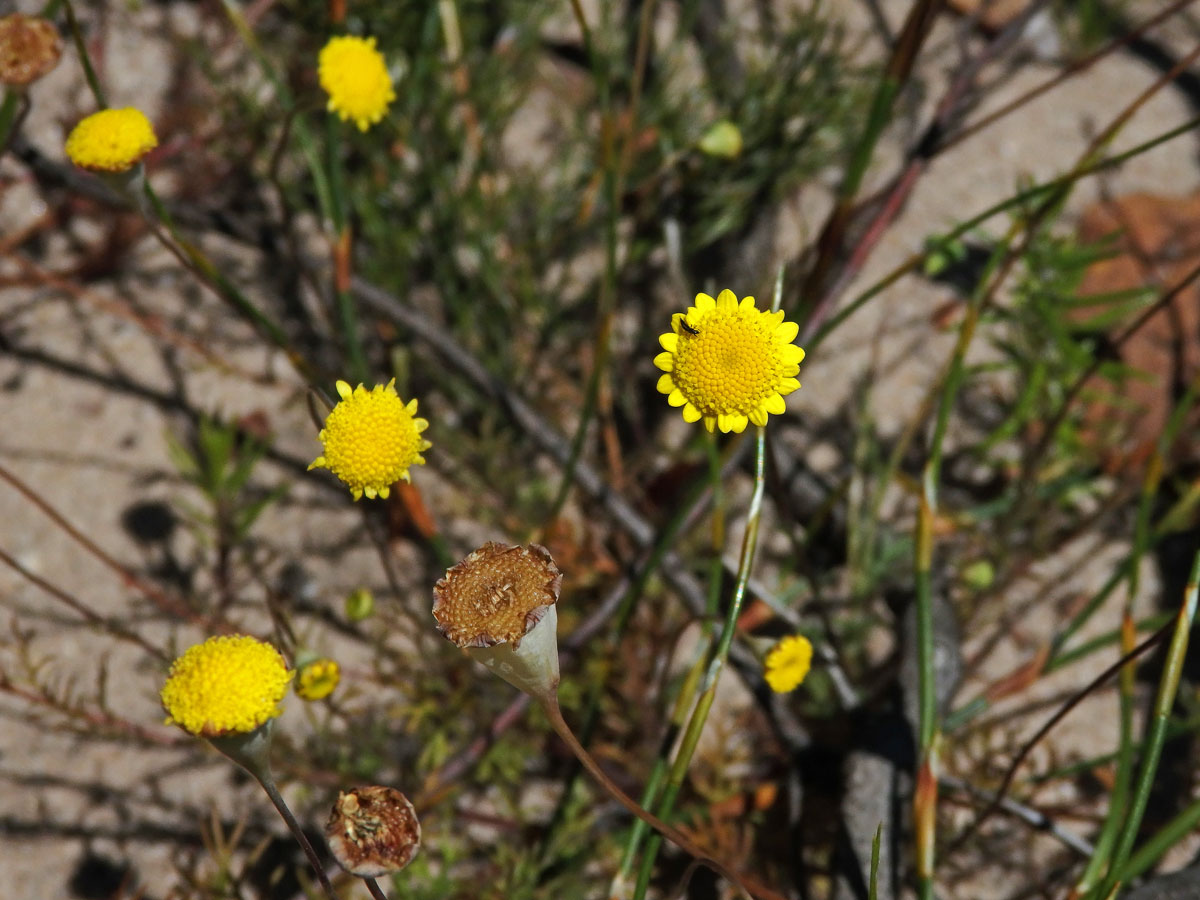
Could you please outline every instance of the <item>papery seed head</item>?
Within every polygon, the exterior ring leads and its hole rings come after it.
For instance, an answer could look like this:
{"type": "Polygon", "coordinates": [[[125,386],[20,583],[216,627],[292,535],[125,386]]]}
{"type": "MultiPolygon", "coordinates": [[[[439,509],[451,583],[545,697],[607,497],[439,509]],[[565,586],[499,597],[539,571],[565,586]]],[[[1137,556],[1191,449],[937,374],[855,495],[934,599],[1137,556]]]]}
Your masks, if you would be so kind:
{"type": "Polygon", "coordinates": [[[367,786],[340,793],[325,827],[325,835],[335,859],[348,872],[358,877],[373,878],[403,869],[414,859],[420,847],[421,831],[419,822],[412,804],[402,792],[387,786],[367,786]]]}
{"type": "Polygon", "coordinates": [[[518,647],[522,638],[533,629],[558,598],[562,578],[549,553],[541,545],[513,546],[490,541],[471,553],[461,562],[451,568],[435,587],[433,613],[442,634],[461,648],[486,647],[504,643],[518,647]]]}

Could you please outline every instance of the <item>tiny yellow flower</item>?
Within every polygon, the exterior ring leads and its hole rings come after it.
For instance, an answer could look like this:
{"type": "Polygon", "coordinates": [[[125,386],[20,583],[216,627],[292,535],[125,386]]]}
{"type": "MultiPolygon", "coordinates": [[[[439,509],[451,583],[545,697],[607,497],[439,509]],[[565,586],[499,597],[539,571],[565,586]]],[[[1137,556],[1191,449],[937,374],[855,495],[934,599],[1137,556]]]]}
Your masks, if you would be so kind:
{"type": "Polygon", "coordinates": [[[668,395],[669,405],[679,407],[686,422],[703,421],[707,431],[742,432],[748,423],[765,426],[769,414],[782,414],[785,410],[784,396],[801,387],[795,376],[805,351],[792,343],[798,334],[798,324],[784,320],[784,313],[756,309],[753,296],[739,301],[732,291],[724,289],[716,300],[700,292],[693,307],[672,317],[672,330],[659,337],[664,351],[655,357],[654,364],[665,373],[658,380],[658,391],[668,395]]]}
{"type": "Polygon", "coordinates": [[[246,635],[215,636],[190,648],[174,661],[160,695],[167,716],[166,723],[176,725],[196,736],[213,738],[252,732],[281,713],[280,702],[293,675],[278,650],[271,645],[246,635]]]}
{"type": "Polygon", "coordinates": [[[797,634],[786,637],[779,641],[766,656],[764,676],[770,688],[777,693],[784,693],[792,691],[802,683],[810,670],[813,650],[811,642],[805,637],[797,634]]]}
{"type": "Polygon", "coordinates": [[[362,384],[352,390],[348,382],[337,380],[336,388],[341,400],[330,413],[318,437],[324,448],[324,453],[312,462],[308,468],[326,467],[348,486],[356,502],[365,493],[368,498],[388,498],[391,485],[399,480],[410,481],[409,467],[426,462],[420,453],[432,445],[420,435],[428,426],[428,420],[416,417],[417,403],[415,399],[406,404],[398,396],[392,379],[386,386],[378,385],[368,392],[362,384]]]}
{"type": "Polygon", "coordinates": [[[103,110],[86,117],[75,126],[66,140],[65,152],[74,164],[82,168],[110,172],[123,172],[133,167],[151,150],[159,144],[150,122],[144,114],[135,108],[103,110]]]}
{"type": "Polygon", "coordinates": [[[317,701],[329,696],[340,682],[340,668],[337,662],[328,658],[319,658],[300,666],[294,689],[297,695],[308,701],[317,701]]]}
{"type": "Polygon", "coordinates": [[[319,83],[329,96],[327,109],[344,121],[353,120],[361,132],[383,119],[389,105],[396,97],[384,57],[375,47],[377,39],[349,36],[338,36],[330,39],[320,52],[318,62],[319,83]]]}

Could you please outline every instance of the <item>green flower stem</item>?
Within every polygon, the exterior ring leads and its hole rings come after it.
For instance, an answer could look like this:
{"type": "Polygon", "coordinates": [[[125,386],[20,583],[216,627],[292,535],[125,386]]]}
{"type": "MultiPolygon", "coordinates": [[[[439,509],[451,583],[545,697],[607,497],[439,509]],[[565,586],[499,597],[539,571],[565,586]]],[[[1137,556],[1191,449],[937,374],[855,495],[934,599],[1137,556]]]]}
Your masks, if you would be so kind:
{"type": "MultiPolygon", "coordinates": [[[[663,779],[668,770],[667,761],[692,708],[704,669],[708,648],[711,644],[713,627],[718,612],[723,568],[722,552],[724,545],[725,499],[722,477],[722,461],[715,435],[706,432],[704,438],[709,464],[709,481],[714,503],[712,526],[712,548],[705,617],[695,659],[685,678],[674,704],[668,730],[655,761],[642,800],[644,806],[670,809],[679,790],[677,783],[672,790],[669,781],[666,794],[659,794],[663,779]]],[[[660,841],[653,838],[645,824],[639,820],[635,822],[630,832],[610,895],[614,897],[625,895],[634,860],[648,838],[654,841],[639,871],[637,883],[641,892],[645,891],[660,841]]]]}
{"type": "Polygon", "coordinates": [[[334,292],[340,325],[352,383],[365,383],[369,380],[355,299],[350,290],[352,266],[352,230],[349,223],[346,197],[341,123],[334,116],[327,116],[327,181],[330,187],[331,213],[333,233],[334,292]]]}
{"type": "Polygon", "coordinates": [[[108,108],[108,102],[91,62],[74,10],[72,0],[64,0],[63,4],[67,19],[68,27],[88,85],[100,109],[108,108]]]}
{"type": "Polygon", "coordinates": [[[289,830],[300,845],[313,869],[328,900],[337,900],[337,896],[326,874],[320,859],[278,790],[269,764],[269,751],[275,719],[271,719],[252,732],[212,738],[208,741],[213,747],[242,768],[258,782],[283,819],[289,830]]]}
{"type": "Polygon", "coordinates": [[[608,63],[598,52],[580,2],[573,0],[572,8],[585,40],[596,84],[598,102],[601,112],[600,157],[604,167],[604,191],[606,199],[605,244],[605,263],[597,304],[597,323],[594,339],[593,368],[587,384],[585,398],[560,485],[546,520],[555,519],[565,504],[591,423],[598,410],[605,419],[611,417],[611,388],[609,384],[609,362],[611,355],[611,340],[615,315],[615,299],[618,265],[619,225],[626,172],[630,161],[637,128],[637,108],[645,73],[655,0],[647,0],[642,4],[627,120],[627,131],[622,145],[618,148],[616,111],[611,98],[608,63]]]}
{"type": "MultiPolygon", "coordinates": [[[[1200,116],[1195,116],[1187,121],[1123,152],[1076,167],[1066,174],[1027,188],[991,206],[955,227],[943,237],[941,244],[951,242],[974,230],[989,219],[1007,210],[1026,208],[1050,195],[1054,192],[1086,177],[1121,165],[1125,162],[1179,136],[1193,133],[1200,124],[1200,116]]],[[[906,275],[918,270],[925,262],[931,251],[923,251],[912,255],[877,282],[866,289],[836,313],[827,319],[808,342],[806,348],[810,354],[834,331],[856,312],[906,275]]]]}
{"type": "Polygon", "coordinates": [[[182,236],[168,210],[147,180],[142,178],[141,193],[149,203],[141,205],[143,214],[159,241],[182,263],[276,347],[284,352],[295,369],[310,384],[316,384],[315,373],[304,357],[293,346],[280,325],[255,306],[232,281],[226,278],[206,254],[197,246],[182,236]],[[166,229],[166,235],[159,230],[158,223],[166,229]]]}
{"type": "MultiPolygon", "coordinates": [[[[605,661],[605,669],[592,681],[582,717],[581,740],[586,746],[611,670],[611,661],[617,658],[616,651],[651,575],[658,570],[681,530],[696,508],[703,503],[706,490],[702,483],[696,483],[665,525],[660,530],[653,547],[640,564],[614,615],[604,649],[598,653],[598,658],[605,661]]],[[[655,761],[640,800],[644,808],[655,804],[666,769],[666,761],[692,704],[701,669],[697,666],[688,675],[675,702],[667,733],[662,742],[662,749],[655,761]]],[[[617,874],[614,878],[613,896],[618,896],[618,886],[624,884],[632,868],[632,862],[649,832],[646,824],[639,819],[633,823],[617,874]]],[[[710,456],[710,487],[715,483],[714,501],[719,505],[722,501],[719,485],[723,461],[719,455],[710,456]]],[[[719,597],[717,590],[709,590],[709,616],[704,626],[708,635],[719,597]]],[[[571,780],[552,818],[553,825],[562,819],[570,793],[571,780]]],[[[714,453],[717,448],[716,442],[709,440],[705,445],[714,453]]],[[[714,584],[719,589],[720,569],[715,569],[714,584]]],[[[556,831],[551,827],[546,830],[548,836],[556,831]]],[[[719,556],[713,562],[720,564],[719,556]]]]}
{"type": "Polygon", "coordinates": [[[1153,785],[1166,733],[1169,716],[1177,695],[1200,590],[1200,552],[1194,559],[1186,591],[1177,615],[1176,626],[1169,645],[1151,720],[1149,724],[1145,748],[1129,814],[1125,817],[1109,871],[1109,875],[1095,896],[1107,897],[1117,888],[1133,848],[1153,785]]]}
{"type": "MultiPolygon", "coordinates": [[[[1132,661],[1122,669],[1119,684],[1120,726],[1116,777],[1105,820],[1093,854],[1075,888],[1078,895],[1086,896],[1106,873],[1111,877],[1110,856],[1126,819],[1129,790],[1133,775],[1135,741],[1133,731],[1135,666],[1132,661]]],[[[1139,595],[1141,560],[1150,548],[1153,536],[1151,522],[1154,506],[1165,468],[1165,459],[1184,420],[1184,413],[1191,409],[1194,398],[1190,389],[1176,406],[1168,423],[1159,436],[1143,477],[1132,549],[1124,565],[1128,581],[1122,625],[1122,653],[1127,654],[1134,646],[1136,638],[1132,615],[1133,600],[1139,595]]]]}
{"type": "MultiPolygon", "coordinates": [[[[1121,670],[1119,678],[1119,742],[1117,754],[1117,771],[1106,817],[1088,864],[1074,887],[1076,896],[1086,896],[1096,885],[1105,873],[1126,812],[1134,762],[1133,708],[1136,665],[1132,658],[1121,670]]],[[[1122,622],[1121,652],[1124,657],[1131,652],[1136,642],[1136,635],[1127,610],[1122,622]]]]}
{"type": "Polygon", "coordinates": [[[554,731],[564,741],[584,767],[605,790],[632,814],[649,825],[682,849],[735,885],[747,896],[759,897],[765,900],[784,900],[778,893],[758,885],[750,886],[745,877],[718,860],[714,859],[685,835],[639,805],[615,784],[578,740],[564,719],[556,697],[551,695],[537,698],[554,731]]]}
{"type": "Polygon", "coordinates": [[[30,107],[27,94],[23,91],[9,89],[5,94],[3,103],[0,107],[0,154],[6,150],[10,141],[18,132],[21,124],[30,107]]]}
{"type": "MultiPolygon", "coordinates": [[[[684,733],[679,750],[672,764],[664,791],[655,810],[661,818],[670,816],[714,700],[719,679],[731,647],[757,548],[757,542],[765,484],[765,428],[756,428],[754,489],[749,505],[736,582],[718,644],[707,666],[701,686],[701,694],[684,733]]],[[[645,854],[633,896],[635,900],[644,900],[649,878],[661,842],[652,839],[645,854]]]]}
{"type": "Polygon", "coordinates": [[[1010,250],[1020,224],[1015,222],[989,259],[976,291],[970,299],[944,379],[928,456],[923,470],[914,549],[914,569],[917,634],[919,721],[918,732],[920,762],[913,809],[918,891],[923,900],[932,899],[935,868],[936,812],[941,735],[937,705],[932,587],[933,527],[938,512],[938,486],[945,439],[951,414],[966,373],[966,353],[973,338],[982,308],[1003,279],[1009,262],[1016,257],[1010,250]]]}
{"type": "Polygon", "coordinates": [[[1128,883],[1143,873],[1179,842],[1193,833],[1200,824],[1200,801],[1195,801],[1172,819],[1147,841],[1145,845],[1132,855],[1119,872],[1118,879],[1119,883],[1128,883]]]}
{"type": "Polygon", "coordinates": [[[288,828],[301,847],[314,871],[323,890],[331,900],[337,900],[337,896],[320,860],[315,850],[279,792],[269,772],[262,774],[251,771],[285,822],[288,828]]]}

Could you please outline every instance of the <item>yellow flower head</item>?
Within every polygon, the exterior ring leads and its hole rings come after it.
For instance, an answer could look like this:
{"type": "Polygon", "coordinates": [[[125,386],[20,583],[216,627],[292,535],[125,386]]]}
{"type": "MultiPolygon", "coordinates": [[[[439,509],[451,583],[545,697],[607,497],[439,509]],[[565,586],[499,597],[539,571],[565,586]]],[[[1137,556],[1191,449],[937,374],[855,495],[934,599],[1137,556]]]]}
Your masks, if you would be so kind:
{"type": "Polygon", "coordinates": [[[122,172],[131,168],[159,143],[150,122],[142,112],[134,108],[103,110],[88,116],[77,124],[66,140],[65,151],[74,164],[85,169],[110,172],[122,172]]]}
{"type": "Polygon", "coordinates": [[[709,433],[717,426],[723,432],[743,432],[748,422],[765,426],[769,414],[782,414],[785,410],[784,396],[801,387],[795,377],[805,351],[792,343],[798,334],[798,324],[784,321],[784,313],[756,309],[753,296],[739,301],[731,290],[723,290],[716,300],[700,292],[693,307],[672,317],[672,331],[659,336],[664,351],[654,358],[655,365],[664,371],[657,386],[672,406],[681,407],[686,422],[702,420],[709,433]]]}
{"type": "Polygon", "coordinates": [[[172,664],[169,675],[160,693],[162,704],[168,715],[166,724],[176,724],[193,735],[212,738],[252,732],[282,712],[279,704],[293,675],[278,650],[271,645],[245,635],[213,637],[190,648],[172,664]]]}
{"type": "Polygon", "coordinates": [[[409,466],[426,463],[420,453],[432,445],[420,435],[428,426],[428,420],[416,417],[417,403],[415,399],[406,404],[398,396],[392,379],[386,386],[378,385],[368,392],[362,384],[353,389],[344,381],[336,381],[336,389],[342,399],[329,414],[318,436],[325,452],[310,464],[309,469],[320,467],[328,468],[349,487],[356,501],[365,493],[368,498],[388,498],[391,485],[400,480],[409,481],[409,466]]]}
{"type": "Polygon", "coordinates": [[[361,132],[383,119],[389,105],[396,97],[384,57],[375,47],[376,39],[350,36],[338,36],[330,39],[319,53],[318,73],[321,86],[329,96],[327,109],[338,115],[342,121],[353,120],[361,132]]]}
{"type": "Polygon", "coordinates": [[[784,693],[794,690],[802,683],[810,670],[813,650],[811,642],[805,637],[797,634],[786,637],[779,641],[766,656],[764,677],[771,689],[779,693],[784,693]]]}
{"type": "Polygon", "coordinates": [[[328,658],[319,658],[299,667],[294,690],[298,696],[307,701],[317,701],[329,696],[337,686],[340,680],[340,668],[337,662],[328,658]]]}

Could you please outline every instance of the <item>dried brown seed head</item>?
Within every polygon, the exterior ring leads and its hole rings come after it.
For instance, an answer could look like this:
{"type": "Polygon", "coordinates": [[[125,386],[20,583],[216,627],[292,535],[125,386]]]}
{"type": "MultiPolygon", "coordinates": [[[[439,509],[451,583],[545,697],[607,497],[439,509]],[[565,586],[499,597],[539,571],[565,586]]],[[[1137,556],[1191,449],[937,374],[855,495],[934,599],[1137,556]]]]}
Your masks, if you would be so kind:
{"type": "Polygon", "coordinates": [[[51,71],[58,63],[62,53],[62,40],[55,26],[47,20],[17,13],[0,18],[0,84],[16,87],[26,86],[51,71]]]}
{"type": "Polygon", "coordinates": [[[340,793],[325,827],[325,835],[335,859],[348,872],[358,877],[373,878],[402,869],[410,863],[419,850],[421,835],[420,825],[412,805],[402,792],[386,786],[367,786],[340,793]]]}
{"type": "Polygon", "coordinates": [[[435,587],[433,613],[442,634],[461,648],[488,647],[507,642],[514,649],[519,647],[521,639],[533,629],[558,599],[562,577],[547,550],[536,543],[525,547],[489,542],[471,553],[461,562],[451,568],[435,587]]]}

